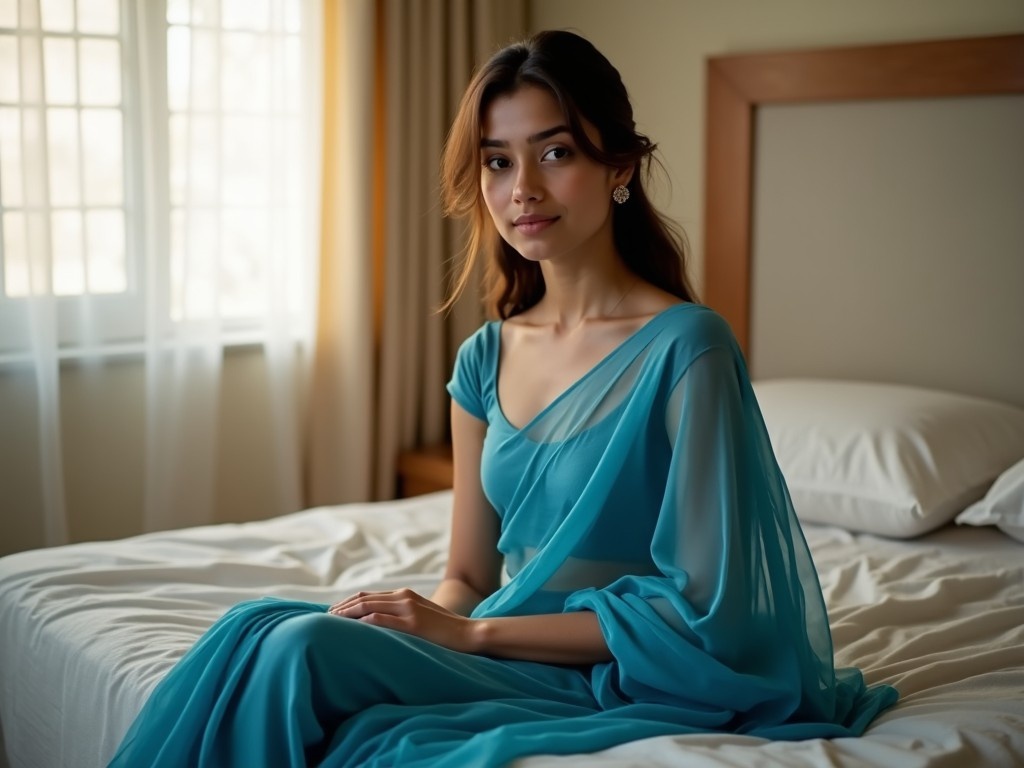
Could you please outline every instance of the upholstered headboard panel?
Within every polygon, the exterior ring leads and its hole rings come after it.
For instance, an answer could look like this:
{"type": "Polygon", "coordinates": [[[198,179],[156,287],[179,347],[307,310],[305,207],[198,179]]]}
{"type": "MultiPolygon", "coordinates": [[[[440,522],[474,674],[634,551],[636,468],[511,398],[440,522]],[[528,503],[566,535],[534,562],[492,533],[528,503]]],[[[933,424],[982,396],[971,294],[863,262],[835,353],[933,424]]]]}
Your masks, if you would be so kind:
{"type": "Polygon", "coordinates": [[[1024,405],[1024,141],[1024,34],[1001,37],[802,52],[716,57],[708,61],[708,90],[705,300],[726,316],[746,350],[754,377],[808,376],[901,382],[976,394],[1024,405]]]}

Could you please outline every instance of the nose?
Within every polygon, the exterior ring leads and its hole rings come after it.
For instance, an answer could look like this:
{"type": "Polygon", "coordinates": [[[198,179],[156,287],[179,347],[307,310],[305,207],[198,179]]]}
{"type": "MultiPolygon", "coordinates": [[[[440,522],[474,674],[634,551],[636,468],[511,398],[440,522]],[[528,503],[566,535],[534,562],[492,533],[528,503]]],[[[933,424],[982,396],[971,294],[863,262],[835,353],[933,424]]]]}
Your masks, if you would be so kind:
{"type": "Polygon", "coordinates": [[[512,192],[514,202],[522,204],[528,201],[537,201],[543,199],[543,190],[537,170],[528,163],[519,164],[514,186],[512,192]]]}

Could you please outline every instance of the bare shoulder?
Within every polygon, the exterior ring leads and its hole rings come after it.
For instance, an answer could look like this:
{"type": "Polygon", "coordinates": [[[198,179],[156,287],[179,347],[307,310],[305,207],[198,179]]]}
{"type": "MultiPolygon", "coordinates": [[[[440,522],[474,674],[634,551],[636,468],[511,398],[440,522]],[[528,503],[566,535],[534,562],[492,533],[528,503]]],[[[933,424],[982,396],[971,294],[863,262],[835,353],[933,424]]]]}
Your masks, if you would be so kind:
{"type": "Polygon", "coordinates": [[[637,304],[638,314],[657,314],[672,306],[683,302],[679,297],[645,281],[640,281],[633,292],[637,304]]]}

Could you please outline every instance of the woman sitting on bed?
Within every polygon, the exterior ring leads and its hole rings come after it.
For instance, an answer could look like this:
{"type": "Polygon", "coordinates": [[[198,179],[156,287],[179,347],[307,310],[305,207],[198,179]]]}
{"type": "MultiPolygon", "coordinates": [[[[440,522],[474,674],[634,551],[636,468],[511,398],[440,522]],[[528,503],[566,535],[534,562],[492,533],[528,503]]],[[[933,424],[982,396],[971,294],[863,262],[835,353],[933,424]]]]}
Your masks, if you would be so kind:
{"type": "Polygon", "coordinates": [[[567,32],[546,32],[500,51],[478,72],[463,99],[443,156],[443,182],[448,210],[472,222],[472,243],[458,288],[467,286],[477,253],[488,258],[489,307],[496,316],[461,346],[451,384],[455,479],[451,550],[446,576],[429,600],[408,590],[353,595],[331,606],[267,599],[237,605],[215,624],[158,687],[128,733],[112,765],[294,766],[307,765],[492,766],[534,753],[586,753],[643,737],[711,731],[790,739],[860,735],[874,716],[896,699],[891,687],[866,688],[857,670],[834,671],[828,622],[816,574],[769,443],[740,353],[725,321],[695,301],[684,272],[684,247],[650,204],[642,180],[654,145],[637,131],[620,74],[588,41],[567,32]]]}

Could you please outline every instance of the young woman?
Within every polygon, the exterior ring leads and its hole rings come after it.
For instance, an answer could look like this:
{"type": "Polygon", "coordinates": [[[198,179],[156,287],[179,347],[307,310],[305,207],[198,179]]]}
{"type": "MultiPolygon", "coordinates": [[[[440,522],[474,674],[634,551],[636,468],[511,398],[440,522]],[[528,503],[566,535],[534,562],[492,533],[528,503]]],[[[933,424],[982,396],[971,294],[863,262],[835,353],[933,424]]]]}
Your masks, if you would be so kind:
{"type": "Polygon", "coordinates": [[[724,320],[696,302],[685,277],[683,245],[648,202],[642,177],[654,146],[636,131],[627,95],[616,69],[586,41],[567,32],[546,32],[499,52],[477,74],[465,95],[444,153],[442,174],[447,209],[472,221],[472,241],[458,290],[467,286],[475,257],[487,258],[490,308],[496,317],[462,345],[451,383],[455,481],[451,550],[446,576],[430,599],[407,590],[353,595],[329,607],[268,599],[238,605],[217,622],[158,687],[129,733],[112,765],[307,765],[491,766],[528,754],[588,752],[648,736],[715,731],[788,739],[858,735],[896,696],[891,687],[866,688],[857,670],[834,671],[830,633],[820,587],[761,419],[740,353],[724,320]]]}

